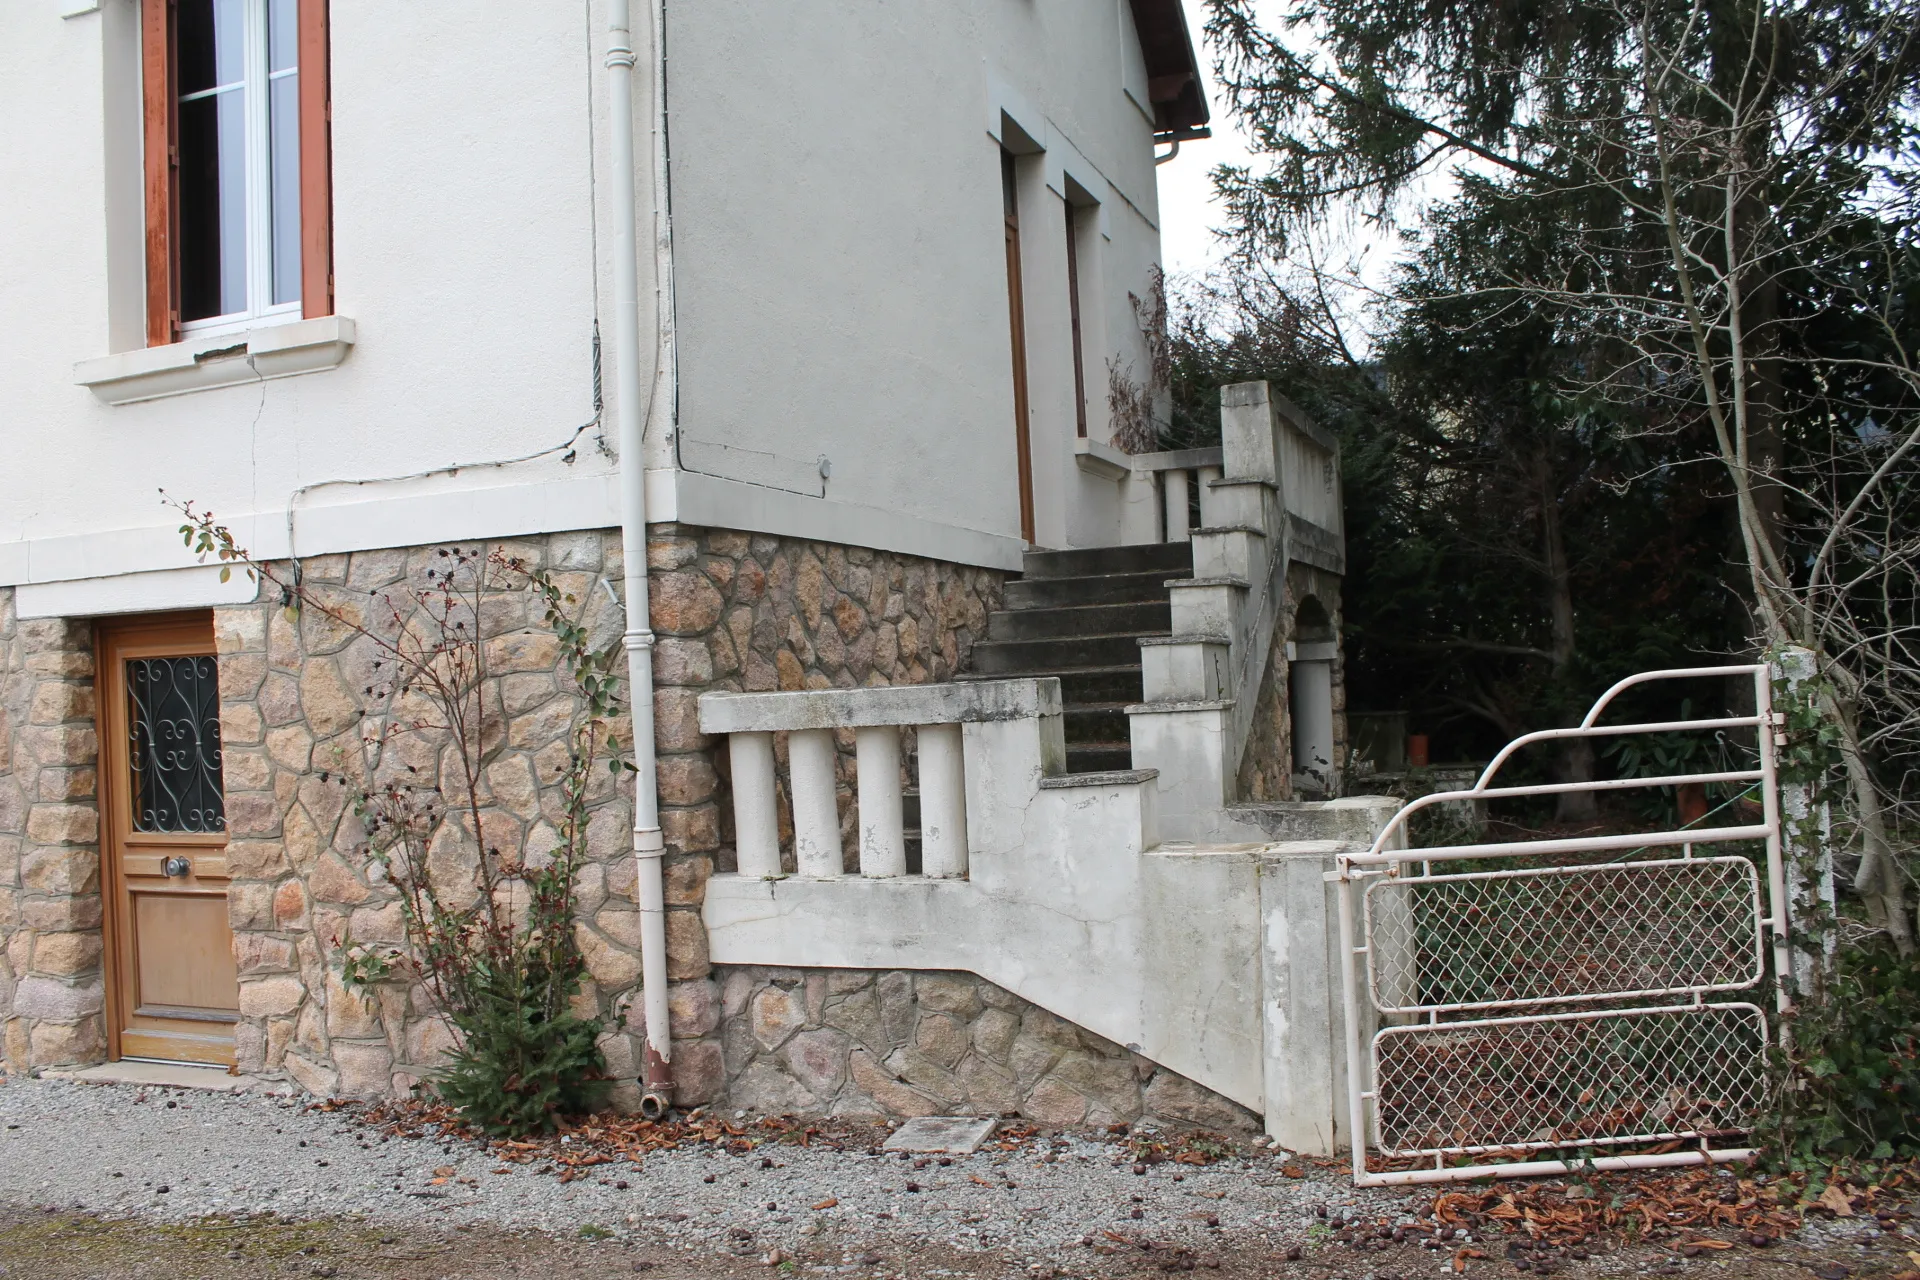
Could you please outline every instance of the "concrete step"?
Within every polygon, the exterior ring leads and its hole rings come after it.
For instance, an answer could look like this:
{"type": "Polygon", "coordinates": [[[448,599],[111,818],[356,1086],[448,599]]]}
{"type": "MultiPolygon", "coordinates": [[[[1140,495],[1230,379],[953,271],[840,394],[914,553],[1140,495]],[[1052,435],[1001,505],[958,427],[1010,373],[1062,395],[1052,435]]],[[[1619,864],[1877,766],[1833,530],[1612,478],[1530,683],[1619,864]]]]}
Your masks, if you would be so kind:
{"type": "Polygon", "coordinates": [[[1069,744],[1123,743],[1129,742],[1128,718],[1125,711],[1126,702],[1092,702],[1065,705],[1063,719],[1064,737],[1069,744]]]}
{"type": "Polygon", "coordinates": [[[1192,549],[1187,542],[1173,542],[1035,552],[1028,552],[1024,557],[1023,572],[1026,579],[1079,577],[1162,571],[1170,574],[1192,571],[1192,549]]]}
{"type": "Polygon", "coordinates": [[[1162,601],[1167,599],[1166,582],[1172,577],[1184,576],[1181,571],[1155,569],[1144,572],[1104,574],[1073,577],[1042,577],[1009,581],[1005,587],[1005,603],[1008,610],[1162,601]]]}
{"type": "Polygon", "coordinates": [[[1083,744],[1069,743],[1066,750],[1068,772],[1074,774],[1127,771],[1132,768],[1131,744],[1123,743],[1083,744]]]}
{"type": "Polygon", "coordinates": [[[1124,633],[1139,635],[1166,633],[1171,630],[1172,606],[1163,587],[1160,600],[1138,602],[1091,604],[1068,607],[1040,607],[997,611],[989,616],[987,638],[991,640],[1027,640],[1124,633]]]}
{"type": "Polygon", "coordinates": [[[976,674],[1004,677],[1014,675],[1040,675],[1087,667],[1137,666],[1139,662],[1139,634],[1123,633],[1028,640],[983,640],[972,649],[971,664],[976,674]]]}
{"type": "Polygon", "coordinates": [[[1275,841],[1341,841],[1363,849],[1369,847],[1379,826],[1399,807],[1399,801],[1390,797],[1355,796],[1333,801],[1293,801],[1229,806],[1227,813],[1236,820],[1259,828],[1275,841]]]}
{"type": "MultiPolygon", "coordinates": [[[[1058,678],[1061,683],[1063,704],[1070,705],[1094,702],[1137,703],[1143,700],[1142,666],[1136,664],[1105,666],[1031,673],[1058,678]]],[[[1010,678],[1005,674],[987,674],[971,671],[956,675],[955,680],[970,681],[1010,678]]]]}

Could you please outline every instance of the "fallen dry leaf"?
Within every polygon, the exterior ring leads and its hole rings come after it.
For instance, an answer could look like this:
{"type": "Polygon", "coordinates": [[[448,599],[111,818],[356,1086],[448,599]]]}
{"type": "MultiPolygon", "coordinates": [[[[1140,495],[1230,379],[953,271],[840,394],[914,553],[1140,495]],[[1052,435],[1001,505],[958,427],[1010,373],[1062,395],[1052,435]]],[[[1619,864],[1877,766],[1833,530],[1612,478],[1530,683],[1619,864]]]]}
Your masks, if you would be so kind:
{"type": "Polygon", "coordinates": [[[1484,1259],[1488,1256],[1478,1249],[1469,1248],[1462,1248],[1455,1251],[1452,1259],[1451,1268],[1454,1274],[1461,1274],[1466,1271],[1466,1258],[1484,1259]]]}
{"type": "Polygon", "coordinates": [[[433,1176],[440,1178],[452,1177],[457,1171],[455,1167],[451,1166],[440,1166],[433,1169],[433,1176]]]}
{"type": "Polygon", "coordinates": [[[969,1180],[984,1187],[992,1188],[995,1184],[990,1181],[975,1174],[969,1174],[969,1180]]]}
{"type": "Polygon", "coordinates": [[[811,1209],[815,1211],[822,1211],[836,1207],[839,1203],[836,1197],[829,1197],[812,1205],[811,1209]]]}
{"type": "Polygon", "coordinates": [[[1829,1210],[1837,1217],[1855,1217],[1850,1197],[1838,1184],[1829,1184],[1814,1203],[1829,1210]]]}

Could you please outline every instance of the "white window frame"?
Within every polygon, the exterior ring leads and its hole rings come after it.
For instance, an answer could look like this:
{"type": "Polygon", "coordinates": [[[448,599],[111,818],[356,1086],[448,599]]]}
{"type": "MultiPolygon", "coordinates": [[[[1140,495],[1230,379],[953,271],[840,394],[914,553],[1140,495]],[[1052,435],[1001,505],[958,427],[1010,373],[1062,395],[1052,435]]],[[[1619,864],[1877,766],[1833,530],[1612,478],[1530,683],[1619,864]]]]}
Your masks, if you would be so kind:
{"type": "MultiPolygon", "coordinates": [[[[290,68],[269,72],[270,0],[242,0],[243,59],[240,86],[245,102],[246,256],[246,293],[248,304],[244,310],[180,323],[181,337],[245,331],[262,323],[298,320],[304,315],[302,299],[273,304],[273,208],[271,114],[271,82],[298,75],[298,58],[290,68]]],[[[177,97],[175,104],[212,96],[235,87],[231,83],[177,97]]]]}

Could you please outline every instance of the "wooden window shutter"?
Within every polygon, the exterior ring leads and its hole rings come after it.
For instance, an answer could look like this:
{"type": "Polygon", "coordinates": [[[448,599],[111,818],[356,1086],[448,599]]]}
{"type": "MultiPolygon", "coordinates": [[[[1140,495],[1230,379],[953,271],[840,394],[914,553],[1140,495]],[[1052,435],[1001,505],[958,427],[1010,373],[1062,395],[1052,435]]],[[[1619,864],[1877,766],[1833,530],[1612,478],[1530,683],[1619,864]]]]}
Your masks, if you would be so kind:
{"type": "Polygon", "coordinates": [[[298,0],[299,40],[298,56],[302,294],[302,311],[307,318],[334,314],[331,220],[331,171],[328,0],[298,0]]]}
{"type": "Polygon", "coordinates": [[[174,187],[177,160],[173,79],[173,0],[142,0],[141,21],[143,93],[146,308],[148,346],[164,345],[176,341],[179,327],[175,269],[176,215],[174,187]]]}

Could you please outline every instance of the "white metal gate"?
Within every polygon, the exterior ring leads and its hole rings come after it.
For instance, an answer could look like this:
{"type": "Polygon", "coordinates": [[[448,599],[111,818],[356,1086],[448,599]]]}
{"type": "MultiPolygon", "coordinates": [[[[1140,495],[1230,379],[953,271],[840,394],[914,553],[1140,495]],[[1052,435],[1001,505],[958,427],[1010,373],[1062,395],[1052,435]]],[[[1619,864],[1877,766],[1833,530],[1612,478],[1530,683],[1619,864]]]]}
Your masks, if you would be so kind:
{"type": "Polygon", "coordinates": [[[1367,853],[1342,856],[1337,872],[1343,965],[1350,1128],[1355,1183],[1373,1185],[1701,1163],[1750,1157],[1740,1142],[1764,1100],[1768,1028],[1766,987],[1784,1009],[1788,919],[1774,769],[1775,729],[1769,667],[1758,665],[1652,671],[1620,681],[1596,702],[1578,727],[1531,733],[1507,744],[1469,790],[1429,794],[1404,805],[1367,853]],[[1758,785],[1762,821],[1617,835],[1407,848],[1410,816],[1437,805],[1579,791],[1606,792],[1688,783],[1758,785]],[[1614,781],[1500,787],[1491,783],[1517,750],[1543,741],[1750,728],[1758,741],[1758,767],[1614,781]],[[1756,715],[1615,726],[1596,723],[1621,691],[1647,682],[1743,675],[1753,680],[1756,715]],[[1763,861],[1719,847],[1763,842],[1763,861]],[[1368,1145],[1400,1168],[1369,1171],[1368,1145]]]}

